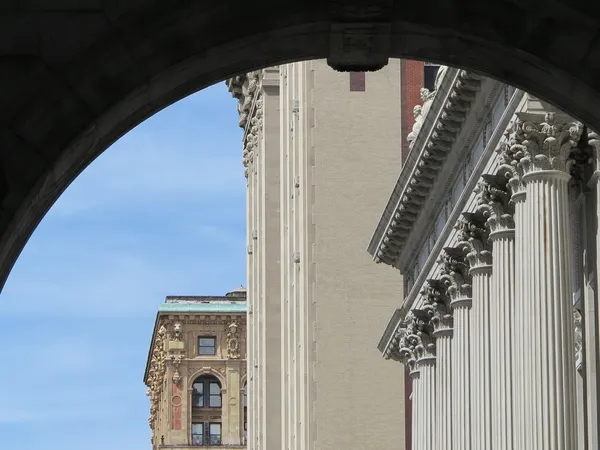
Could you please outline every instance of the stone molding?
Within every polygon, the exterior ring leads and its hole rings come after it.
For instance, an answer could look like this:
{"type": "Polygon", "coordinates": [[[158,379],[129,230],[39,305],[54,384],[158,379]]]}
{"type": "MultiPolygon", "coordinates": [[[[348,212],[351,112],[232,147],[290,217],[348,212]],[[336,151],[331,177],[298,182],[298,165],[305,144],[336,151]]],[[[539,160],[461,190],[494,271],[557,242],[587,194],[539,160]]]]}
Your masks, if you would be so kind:
{"type": "MultiPolygon", "coordinates": [[[[472,73],[462,70],[457,74],[446,98],[445,104],[439,109],[432,105],[426,116],[437,114],[436,120],[432,120],[430,125],[427,124],[427,117],[414,142],[414,148],[410,151],[419,153],[418,162],[413,166],[405,165],[401,175],[406,177],[398,202],[384,229],[380,231],[381,235],[377,248],[369,248],[376,262],[393,265],[398,257],[429,193],[432,188],[441,169],[469,112],[472,103],[475,99],[476,92],[480,87],[482,78],[472,73]],[[410,175],[404,173],[410,171],[410,175]]],[[[440,90],[434,93],[439,95],[444,91],[440,90]]]]}

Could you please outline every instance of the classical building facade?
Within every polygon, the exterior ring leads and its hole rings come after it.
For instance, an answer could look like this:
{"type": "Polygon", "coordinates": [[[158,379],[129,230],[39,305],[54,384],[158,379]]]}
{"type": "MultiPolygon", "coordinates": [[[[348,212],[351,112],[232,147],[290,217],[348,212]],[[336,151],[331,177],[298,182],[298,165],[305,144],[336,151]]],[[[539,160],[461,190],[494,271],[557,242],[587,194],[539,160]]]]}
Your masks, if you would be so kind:
{"type": "Polygon", "coordinates": [[[380,194],[392,188],[402,163],[401,114],[402,74],[411,72],[396,59],[381,71],[370,73],[338,73],[328,67],[325,61],[316,60],[261,70],[229,80],[227,85],[239,102],[240,126],[244,129],[243,158],[247,178],[248,230],[248,449],[259,450],[391,449],[400,447],[404,439],[404,372],[401,367],[386,364],[375,347],[389,315],[390,293],[402,291],[402,282],[393,269],[383,271],[372,264],[365,249],[384,202],[380,194]]]}
{"type": "Polygon", "coordinates": [[[153,450],[168,448],[218,448],[225,445],[231,448],[245,448],[247,415],[246,390],[246,290],[240,287],[224,296],[172,296],[159,306],[144,378],[150,400],[150,422],[153,450]]]}
{"type": "Polygon", "coordinates": [[[432,93],[424,89],[410,141],[411,150],[368,249],[376,261],[395,268],[404,276],[403,300],[390,321],[378,346],[387,358],[402,362],[411,373],[411,448],[417,450],[545,450],[598,449],[598,290],[599,250],[598,217],[600,210],[599,160],[600,140],[597,134],[571,118],[522,91],[464,70],[443,68],[432,93]]]}

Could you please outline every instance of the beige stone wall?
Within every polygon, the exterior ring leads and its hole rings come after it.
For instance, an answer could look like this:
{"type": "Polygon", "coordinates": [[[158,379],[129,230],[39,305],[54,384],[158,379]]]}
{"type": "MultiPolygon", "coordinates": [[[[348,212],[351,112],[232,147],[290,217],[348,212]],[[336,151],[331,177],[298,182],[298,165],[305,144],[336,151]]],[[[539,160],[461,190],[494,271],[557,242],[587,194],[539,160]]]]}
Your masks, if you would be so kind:
{"type": "Polygon", "coordinates": [[[404,448],[403,369],[384,360],[376,347],[391,312],[394,298],[402,294],[402,280],[392,268],[375,265],[366,249],[386,200],[386,195],[393,187],[401,166],[400,62],[394,59],[384,70],[366,74],[366,92],[348,92],[348,74],[335,72],[322,61],[307,62],[308,78],[313,77],[310,104],[314,111],[312,135],[314,203],[312,209],[314,232],[312,287],[314,306],[314,380],[315,388],[314,403],[315,449],[333,448],[382,450],[404,448]]]}
{"type": "Polygon", "coordinates": [[[202,374],[211,374],[218,378],[222,386],[222,407],[220,411],[222,427],[222,443],[229,445],[243,445],[243,408],[242,403],[243,387],[242,382],[246,375],[246,314],[220,314],[210,315],[193,313],[195,314],[163,315],[157,326],[165,325],[168,331],[164,347],[167,354],[165,375],[161,395],[161,405],[155,432],[155,448],[161,448],[162,436],[165,445],[186,447],[191,444],[191,423],[192,419],[191,398],[193,381],[202,374]],[[239,325],[237,334],[240,344],[239,358],[230,358],[227,349],[228,339],[227,335],[228,325],[235,320],[239,325]],[[198,336],[216,336],[217,346],[215,355],[198,355],[198,336]],[[174,429],[174,405],[171,401],[178,386],[181,392],[181,430],[174,429]],[[174,338],[173,327],[175,323],[181,324],[181,338],[174,338]],[[181,377],[179,385],[175,387],[173,379],[176,369],[181,377]],[[183,355],[177,368],[172,357],[178,354],[183,355]]]}
{"type": "Polygon", "coordinates": [[[282,173],[281,177],[282,242],[283,388],[283,403],[290,406],[283,413],[282,448],[307,449],[365,449],[403,448],[404,435],[403,416],[404,411],[403,372],[401,366],[386,363],[376,349],[381,330],[386,325],[395,296],[402,294],[402,279],[393,270],[375,265],[366,251],[369,240],[385,202],[385,195],[393,186],[401,166],[400,123],[400,61],[393,61],[382,71],[366,74],[366,92],[349,92],[349,74],[333,72],[322,60],[289,65],[282,68],[282,173]]]}
{"type": "Polygon", "coordinates": [[[322,60],[279,67],[279,84],[275,83],[273,69],[261,70],[252,108],[246,95],[241,101],[252,120],[246,125],[245,144],[248,175],[248,236],[249,450],[382,449],[404,449],[404,382],[402,366],[386,363],[376,348],[397,296],[402,294],[402,279],[391,269],[375,265],[365,250],[401,166],[400,61],[393,61],[382,71],[366,74],[366,92],[349,92],[349,74],[333,72],[322,60]]]}

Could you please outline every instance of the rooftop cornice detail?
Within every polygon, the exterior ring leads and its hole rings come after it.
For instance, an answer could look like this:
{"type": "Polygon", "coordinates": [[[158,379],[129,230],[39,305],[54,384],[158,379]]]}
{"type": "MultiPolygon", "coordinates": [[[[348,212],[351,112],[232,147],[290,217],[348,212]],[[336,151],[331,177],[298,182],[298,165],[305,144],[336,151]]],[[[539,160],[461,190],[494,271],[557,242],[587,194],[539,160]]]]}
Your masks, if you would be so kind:
{"type": "Polygon", "coordinates": [[[467,115],[481,85],[482,77],[464,70],[448,69],[445,75],[446,80],[442,80],[416,139],[406,164],[404,165],[393,195],[387,206],[369,246],[369,251],[376,262],[394,265],[425,202],[428,194],[434,185],[437,177],[443,166],[467,115]]]}

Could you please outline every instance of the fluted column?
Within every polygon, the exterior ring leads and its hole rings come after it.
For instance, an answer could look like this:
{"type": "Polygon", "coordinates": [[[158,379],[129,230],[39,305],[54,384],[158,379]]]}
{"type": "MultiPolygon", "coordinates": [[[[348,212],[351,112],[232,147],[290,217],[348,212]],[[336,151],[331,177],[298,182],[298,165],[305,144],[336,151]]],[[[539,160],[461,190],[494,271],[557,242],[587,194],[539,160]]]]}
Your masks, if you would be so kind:
{"type": "Polygon", "coordinates": [[[487,219],[486,224],[490,232],[489,238],[492,245],[493,262],[492,267],[490,313],[490,335],[491,397],[491,417],[494,429],[492,435],[492,449],[515,449],[513,441],[512,364],[512,334],[513,330],[512,311],[514,307],[515,277],[514,257],[515,253],[515,232],[513,218],[513,205],[509,203],[510,196],[507,185],[508,179],[504,176],[484,175],[478,186],[479,208],[487,219]]]}
{"type": "Polygon", "coordinates": [[[451,312],[445,284],[442,280],[431,279],[426,282],[421,292],[424,302],[422,309],[428,313],[434,330],[432,334],[435,341],[436,355],[435,377],[436,389],[435,407],[436,421],[436,437],[435,450],[452,450],[452,363],[451,342],[453,334],[453,326],[451,312]]]}
{"type": "Polygon", "coordinates": [[[452,362],[451,367],[452,405],[451,409],[452,423],[452,446],[454,450],[471,450],[471,404],[470,362],[471,308],[472,304],[471,291],[471,278],[468,272],[468,267],[464,259],[464,253],[461,249],[447,248],[442,253],[440,260],[442,267],[442,275],[440,279],[444,282],[453,313],[453,326],[454,330],[451,345],[452,362]]]}
{"type": "Polygon", "coordinates": [[[471,344],[470,350],[471,362],[471,444],[474,449],[481,450],[491,450],[492,421],[491,416],[490,355],[490,311],[492,259],[488,241],[488,235],[485,225],[485,219],[481,213],[464,213],[457,226],[460,231],[459,246],[467,252],[466,257],[470,267],[470,272],[472,279],[471,344]]]}
{"type": "MultiPolygon", "coordinates": [[[[600,321],[600,311],[591,294],[586,300],[583,318],[585,335],[581,337],[585,343],[583,357],[586,382],[587,438],[587,450],[598,450],[600,446],[600,437],[597,431],[597,425],[600,415],[600,405],[598,398],[600,389],[598,375],[598,341],[596,335],[600,321]]],[[[596,224],[600,227],[600,133],[588,129],[588,141],[593,151],[594,172],[590,178],[588,185],[595,193],[595,208],[596,224]]],[[[595,267],[596,291],[600,278],[600,233],[596,233],[595,240],[595,267]]]]}
{"type": "MultiPolygon", "coordinates": [[[[527,295],[528,277],[525,252],[526,233],[527,229],[525,215],[525,189],[521,181],[522,173],[517,164],[524,155],[522,145],[518,144],[516,137],[519,132],[520,126],[517,120],[507,131],[506,139],[498,148],[500,167],[497,174],[507,181],[511,196],[509,205],[504,205],[505,209],[512,205],[513,212],[514,242],[514,263],[512,272],[514,282],[513,297],[510,312],[511,334],[510,347],[508,352],[510,356],[510,369],[509,378],[511,385],[513,449],[530,449],[526,439],[531,436],[532,423],[525,423],[526,415],[525,411],[530,405],[527,399],[527,394],[532,388],[525,382],[529,379],[523,375],[528,368],[529,361],[525,359],[523,350],[524,346],[529,345],[526,335],[530,330],[529,321],[529,313],[524,309],[525,305],[523,299],[527,295]]],[[[498,359],[494,365],[502,364],[498,359]]]]}
{"type": "Polygon", "coordinates": [[[570,152],[578,143],[582,130],[582,125],[574,122],[556,122],[554,113],[547,113],[543,119],[530,115],[520,115],[520,144],[525,147],[525,154],[520,163],[524,174],[522,179],[526,190],[525,209],[527,248],[522,268],[526,269],[527,283],[527,295],[522,299],[528,315],[528,326],[531,331],[523,348],[525,360],[529,362],[529,370],[525,369],[523,375],[528,377],[529,384],[533,389],[526,393],[532,408],[526,411],[525,423],[534,425],[528,431],[533,439],[526,445],[533,450],[567,450],[576,448],[576,395],[574,362],[574,331],[572,305],[573,285],[571,267],[572,263],[568,189],[570,178],[567,161],[570,152]]]}
{"type": "Polygon", "coordinates": [[[403,363],[409,370],[412,382],[412,450],[433,450],[435,442],[436,421],[436,369],[435,346],[432,335],[433,329],[428,312],[420,310],[413,310],[407,314],[403,324],[396,332],[386,353],[386,357],[403,363]]]}
{"type": "MultiPolygon", "coordinates": [[[[412,432],[411,436],[412,442],[411,442],[412,450],[420,450],[424,448],[421,444],[423,438],[420,429],[421,426],[419,416],[421,412],[420,409],[413,406],[412,411],[412,420],[411,426],[412,432]]],[[[422,395],[420,385],[420,372],[416,365],[416,360],[410,371],[410,375],[412,384],[412,402],[414,406],[422,403],[421,396],[422,395]]]]}
{"type": "Polygon", "coordinates": [[[421,310],[412,310],[411,315],[411,321],[408,326],[408,339],[414,347],[414,354],[419,372],[419,391],[418,404],[413,406],[419,410],[419,446],[419,450],[431,450],[435,449],[437,429],[436,418],[436,348],[432,335],[433,329],[429,312],[421,310]]]}

